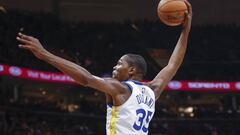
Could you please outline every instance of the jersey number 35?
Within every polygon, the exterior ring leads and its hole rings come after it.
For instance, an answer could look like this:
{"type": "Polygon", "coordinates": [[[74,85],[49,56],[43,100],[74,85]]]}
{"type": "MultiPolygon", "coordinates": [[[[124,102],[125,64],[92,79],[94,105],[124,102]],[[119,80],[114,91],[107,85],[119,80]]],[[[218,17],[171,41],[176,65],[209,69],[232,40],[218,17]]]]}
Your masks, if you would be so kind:
{"type": "Polygon", "coordinates": [[[136,115],[138,116],[138,120],[134,123],[133,128],[138,131],[141,130],[145,133],[149,132],[148,131],[148,129],[149,123],[152,117],[153,112],[149,111],[145,111],[144,109],[139,109],[137,110],[136,111],[136,115]]]}

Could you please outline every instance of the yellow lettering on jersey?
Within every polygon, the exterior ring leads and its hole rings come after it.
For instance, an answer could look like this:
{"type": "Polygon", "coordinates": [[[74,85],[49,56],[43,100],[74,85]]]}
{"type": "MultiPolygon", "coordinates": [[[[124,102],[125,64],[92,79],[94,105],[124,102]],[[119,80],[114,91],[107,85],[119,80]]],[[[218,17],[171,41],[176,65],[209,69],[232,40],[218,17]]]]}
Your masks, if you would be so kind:
{"type": "Polygon", "coordinates": [[[117,108],[114,106],[112,106],[112,109],[110,123],[110,135],[116,135],[116,123],[118,112],[117,113],[117,108]]]}

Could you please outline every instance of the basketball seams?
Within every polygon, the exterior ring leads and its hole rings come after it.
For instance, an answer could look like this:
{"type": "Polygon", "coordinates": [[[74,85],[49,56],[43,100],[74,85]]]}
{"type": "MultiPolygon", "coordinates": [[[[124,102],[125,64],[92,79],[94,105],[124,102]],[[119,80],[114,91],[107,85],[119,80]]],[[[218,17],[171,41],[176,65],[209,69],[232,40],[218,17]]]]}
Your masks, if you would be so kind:
{"type": "MultiPolygon", "coordinates": [[[[179,23],[179,20],[171,20],[171,23],[179,23]]],[[[165,22],[168,22],[164,20],[168,18],[164,17],[161,17],[161,20],[165,22]]],[[[184,20],[184,17],[180,17],[182,18],[178,18],[184,20]]]]}
{"type": "Polygon", "coordinates": [[[169,13],[180,12],[184,12],[188,10],[182,9],[184,10],[180,10],[168,11],[158,11],[161,13],[169,13]]]}

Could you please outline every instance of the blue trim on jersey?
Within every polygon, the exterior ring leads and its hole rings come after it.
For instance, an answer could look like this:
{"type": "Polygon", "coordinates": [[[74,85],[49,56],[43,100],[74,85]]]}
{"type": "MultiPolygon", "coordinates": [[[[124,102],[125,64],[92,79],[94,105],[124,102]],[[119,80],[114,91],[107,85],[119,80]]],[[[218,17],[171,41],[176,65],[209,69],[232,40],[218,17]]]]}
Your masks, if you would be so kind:
{"type": "Polygon", "coordinates": [[[111,109],[113,105],[111,103],[107,103],[107,107],[108,105],[111,109]]]}
{"type": "MultiPolygon", "coordinates": [[[[134,80],[127,80],[130,81],[138,85],[145,85],[140,82],[135,80],[134,80]]],[[[124,81],[124,83],[126,82],[128,81],[124,81]]]]}
{"type": "Polygon", "coordinates": [[[135,80],[128,80],[131,81],[136,84],[139,85],[144,85],[140,82],[135,80]]]}
{"type": "Polygon", "coordinates": [[[133,87],[129,84],[125,82],[127,81],[122,82],[122,83],[128,86],[131,91],[133,90],[133,87]]]}

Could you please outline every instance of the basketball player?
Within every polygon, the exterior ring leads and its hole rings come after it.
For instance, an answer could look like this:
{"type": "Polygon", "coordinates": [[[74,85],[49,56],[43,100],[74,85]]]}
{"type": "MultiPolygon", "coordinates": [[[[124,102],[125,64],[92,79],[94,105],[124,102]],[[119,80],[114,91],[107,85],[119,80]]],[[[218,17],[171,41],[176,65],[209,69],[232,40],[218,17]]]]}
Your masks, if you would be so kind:
{"type": "Polygon", "coordinates": [[[127,54],[121,57],[113,69],[112,78],[101,78],[93,75],[82,67],[52,54],[43,48],[38,39],[19,33],[16,39],[21,43],[18,47],[29,50],[38,58],[52,65],[73,78],[78,84],[98,90],[106,94],[107,108],[107,116],[106,129],[107,135],[148,135],[148,127],[155,111],[155,102],[159,97],[164,88],[176,73],[182,62],[186,51],[189,32],[190,32],[192,16],[192,9],[190,4],[186,1],[188,8],[188,13],[183,24],[183,29],[176,46],[170,58],[168,65],[161,70],[153,80],[147,83],[141,83],[147,69],[145,60],[141,56],[133,54],[127,54]]]}

